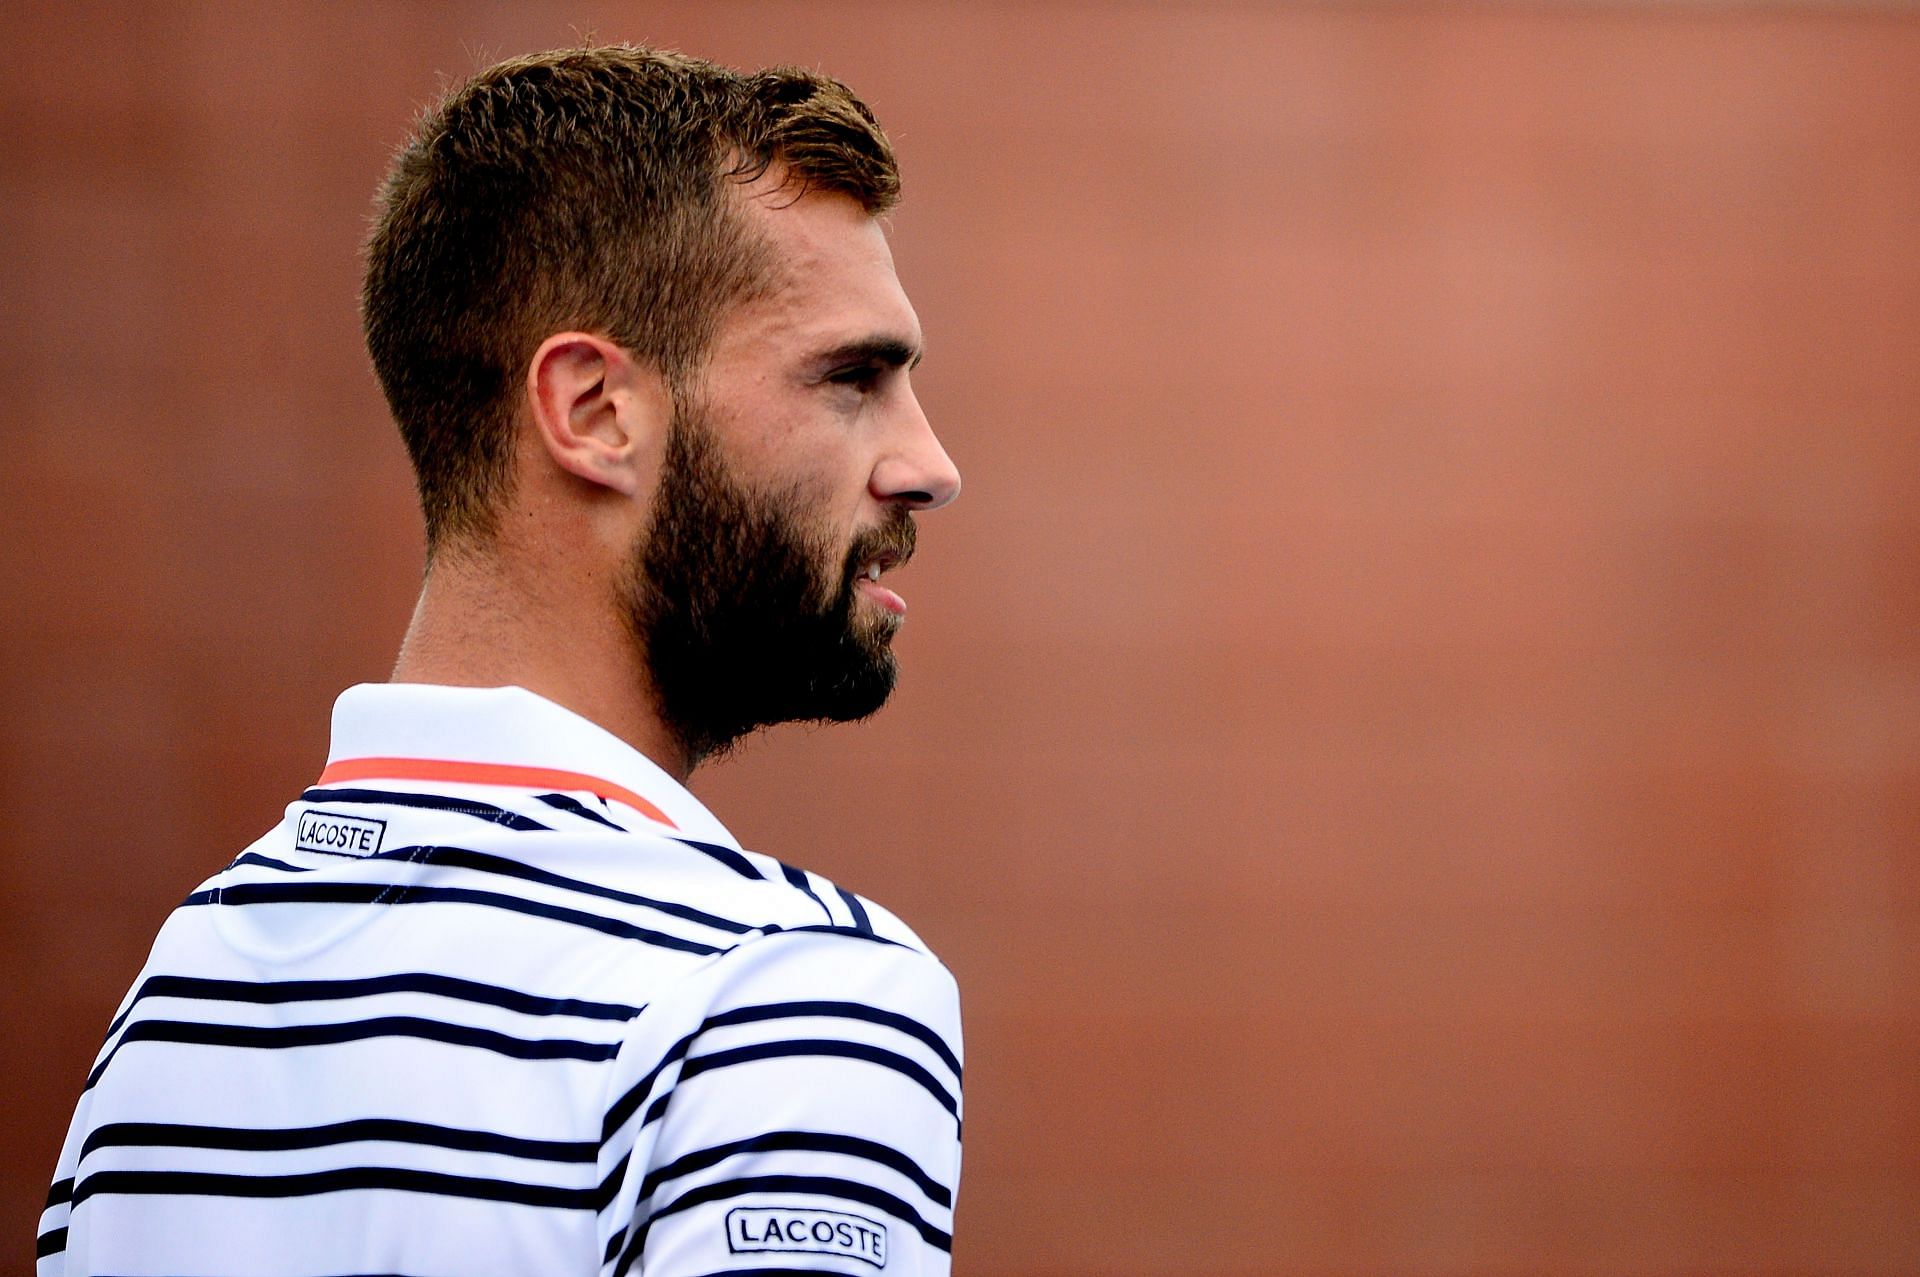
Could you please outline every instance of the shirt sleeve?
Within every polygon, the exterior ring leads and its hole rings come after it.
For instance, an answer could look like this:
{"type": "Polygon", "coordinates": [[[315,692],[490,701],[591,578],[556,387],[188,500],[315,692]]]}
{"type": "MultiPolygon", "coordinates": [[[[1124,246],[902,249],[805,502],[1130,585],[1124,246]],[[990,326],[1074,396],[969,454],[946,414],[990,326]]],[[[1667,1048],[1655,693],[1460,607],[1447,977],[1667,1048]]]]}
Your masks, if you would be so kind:
{"type": "Polygon", "coordinates": [[[56,1177],[48,1193],[36,1238],[36,1277],[63,1277],[67,1270],[66,1256],[72,1195],[75,1180],[76,1142],[75,1136],[81,1124],[76,1119],[73,1132],[69,1135],[56,1171],[56,1177]]]}
{"type": "MultiPolygon", "coordinates": [[[[37,1231],[35,1277],[63,1277],[69,1270],[82,1271],[83,1260],[68,1263],[69,1224],[72,1214],[72,1202],[84,1136],[91,1128],[92,1089],[82,1091],[62,1147],[37,1231]]],[[[117,1026],[135,994],[130,992],[123,1001],[115,1021],[117,1026]]],[[[106,1054],[107,1047],[103,1045],[95,1063],[106,1054]]]]}
{"type": "Polygon", "coordinates": [[[652,1023],[624,1045],[604,1124],[608,1207],[602,1216],[603,1276],[690,1277],[722,1273],[823,1272],[878,1277],[935,1277],[949,1272],[953,1208],[960,1164],[961,1048],[957,990],[944,965],[922,950],[846,928],[806,928],[765,935],[720,957],[641,1018],[652,1023]]]}

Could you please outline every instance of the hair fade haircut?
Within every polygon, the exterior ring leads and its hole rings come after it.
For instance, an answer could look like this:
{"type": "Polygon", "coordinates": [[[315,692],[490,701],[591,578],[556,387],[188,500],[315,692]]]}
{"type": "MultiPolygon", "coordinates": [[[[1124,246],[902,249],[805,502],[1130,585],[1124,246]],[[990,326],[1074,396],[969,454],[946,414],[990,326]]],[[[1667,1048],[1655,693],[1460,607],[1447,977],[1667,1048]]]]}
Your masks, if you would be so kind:
{"type": "Polygon", "coordinates": [[[788,66],[744,74],[675,52],[615,45],[551,51],[498,63],[457,87],[422,115],[379,191],[362,298],[362,320],[371,359],[415,469],[430,552],[455,540],[482,541],[495,532],[508,485],[525,368],[544,337],[570,328],[602,334],[660,372],[678,394],[701,363],[723,314],[768,282],[769,262],[728,191],[781,165],[796,199],[815,189],[851,196],[872,216],[886,212],[898,198],[899,176],[890,145],[870,110],[836,79],[788,66]]]}

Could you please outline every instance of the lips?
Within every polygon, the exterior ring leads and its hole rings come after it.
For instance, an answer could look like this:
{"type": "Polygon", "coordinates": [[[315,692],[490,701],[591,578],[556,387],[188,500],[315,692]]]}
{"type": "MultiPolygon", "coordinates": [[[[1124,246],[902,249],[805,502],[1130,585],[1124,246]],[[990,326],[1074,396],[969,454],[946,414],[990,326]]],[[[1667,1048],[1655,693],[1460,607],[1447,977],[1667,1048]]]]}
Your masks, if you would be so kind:
{"type": "Polygon", "coordinates": [[[859,578],[856,588],[858,592],[871,599],[880,606],[898,617],[904,617],[906,610],[906,604],[899,594],[877,583],[877,575],[870,573],[859,578]]]}
{"type": "Polygon", "coordinates": [[[897,617],[905,617],[906,605],[898,594],[878,583],[883,574],[907,563],[915,549],[915,526],[905,511],[895,510],[895,516],[882,526],[868,531],[857,538],[849,557],[851,582],[858,592],[897,617]]]}
{"type": "Polygon", "coordinates": [[[856,574],[855,584],[858,591],[894,615],[904,617],[907,605],[898,594],[878,583],[883,573],[903,563],[912,551],[903,554],[890,549],[866,561],[864,568],[856,574]]]}

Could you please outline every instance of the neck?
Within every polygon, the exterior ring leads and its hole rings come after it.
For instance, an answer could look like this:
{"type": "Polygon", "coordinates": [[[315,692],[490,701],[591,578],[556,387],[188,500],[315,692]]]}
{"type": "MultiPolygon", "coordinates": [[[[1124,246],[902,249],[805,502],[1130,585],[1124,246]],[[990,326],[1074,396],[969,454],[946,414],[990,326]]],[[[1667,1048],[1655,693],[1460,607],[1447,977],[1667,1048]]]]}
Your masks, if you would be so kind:
{"type": "Polygon", "coordinates": [[[479,687],[518,685],[563,706],[613,733],[684,784],[696,761],[662,720],[638,643],[607,601],[615,594],[611,579],[577,571],[571,563],[561,572],[549,560],[543,572],[516,562],[511,552],[488,550],[441,550],[430,560],[420,596],[392,674],[392,681],[479,687]]]}

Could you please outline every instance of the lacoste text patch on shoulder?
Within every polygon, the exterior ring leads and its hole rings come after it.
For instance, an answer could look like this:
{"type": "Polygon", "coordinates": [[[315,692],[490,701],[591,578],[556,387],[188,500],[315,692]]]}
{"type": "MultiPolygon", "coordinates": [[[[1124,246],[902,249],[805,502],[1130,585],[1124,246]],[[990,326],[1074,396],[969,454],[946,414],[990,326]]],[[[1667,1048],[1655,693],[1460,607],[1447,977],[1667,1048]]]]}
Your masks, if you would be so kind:
{"type": "Polygon", "coordinates": [[[762,1252],[788,1252],[838,1255],[863,1261],[877,1268],[885,1268],[887,1256],[887,1229],[885,1224],[847,1213],[796,1207],[740,1207],[729,1210],[726,1219],[729,1248],[733,1253],[762,1252]]]}

